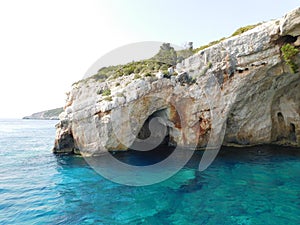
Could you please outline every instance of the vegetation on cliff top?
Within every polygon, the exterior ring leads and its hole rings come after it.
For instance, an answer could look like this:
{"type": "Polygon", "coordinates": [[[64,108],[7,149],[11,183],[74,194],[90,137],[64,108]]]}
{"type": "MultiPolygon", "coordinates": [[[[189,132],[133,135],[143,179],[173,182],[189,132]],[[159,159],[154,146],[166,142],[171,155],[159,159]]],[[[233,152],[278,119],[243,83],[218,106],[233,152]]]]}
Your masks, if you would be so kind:
{"type": "Polygon", "coordinates": [[[152,57],[152,58],[135,62],[131,62],[124,65],[117,65],[100,68],[96,74],[86,79],[93,79],[102,82],[102,81],[115,79],[119,77],[126,76],[130,75],[134,73],[135,74],[134,79],[138,79],[142,77],[149,77],[153,76],[160,71],[164,74],[168,74],[168,68],[175,65],[193,54],[191,43],[188,48],[183,50],[177,51],[168,43],[163,43],[158,53],[152,57]]]}
{"type": "MultiPolygon", "coordinates": [[[[93,79],[97,81],[102,82],[106,80],[110,80],[118,78],[118,77],[127,76],[134,73],[135,74],[134,79],[138,79],[144,76],[145,77],[154,76],[160,70],[164,75],[168,74],[167,69],[171,66],[175,65],[185,59],[189,57],[195,53],[217,44],[226,39],[243,33],[247,31],[252,29],[261,24],[262,23],[257,23],[259,24],[245,26],[237,29],[231,36],[226,38],[224,37],[218,40],[210,42],[209,44],[201,46],[193,50],[192,42],[189,42],[187,47],[185,49],[177,51],[168,43],[163,43],[158,53],[154,56],[152,58],[135,62],[131,62],[124,65],[116,65],[100,68],[96,74],[86,79],[93,79]]],[[[75,84],[79,82],[73,83],[75,84]]]]}
{"type": "Polygon", "coordinates": [[[241,34],[254,28],[262,24],[263,23],[258,23],[253,25],[249,25],[242,27],[238,28],[230,37],[236,36],[241,34]]]}
{"type": "Polygon", "coordinates": [[[106,80],[107,79],[115,79],[119,77],[126,76],[127,76],[133,73],[136,75],[136,79],[140,77],[139,76],[143,75],[148,76],[152,76],[152,73],[159,71],[160,69],[164,69],[166,67],[170,66],[162,62],[158,62],[151,60],[140,60],[142,61],[133,62],[123,65],[112,66],[104,67],[98,70],[97,74],[93,75],[87,79],[93,79],[101,82],[106,80]]]}
{"type": "Polygon", "coordinates": [[[231,37],[239,35],[246,32],[247,31],[248,31],[262,24],[263,23],[258,23],[253,25],[249,25],[242,27],[238,28],[232,35],[226,38],[224,37],[218,40],[213,41],[205,45],[199,47],[193,50],[194,53],[196,53],[207,48],[217,44],[226,39],[231,37]]]}
{"type": "Polygon", "coordinates": [[[218,40],[214,41],[213,41],[205,45],[199,47],[193,50],[194,53],[196,53],[207,48],[217,44],[226,39],[225,37],[222,38],[218,40]]]}

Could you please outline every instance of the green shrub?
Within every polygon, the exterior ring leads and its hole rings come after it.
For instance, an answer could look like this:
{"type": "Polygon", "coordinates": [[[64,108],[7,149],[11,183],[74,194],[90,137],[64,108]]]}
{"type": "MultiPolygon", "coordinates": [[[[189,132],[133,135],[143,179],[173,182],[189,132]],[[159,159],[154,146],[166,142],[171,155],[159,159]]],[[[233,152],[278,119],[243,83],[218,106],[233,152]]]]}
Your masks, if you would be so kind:
{"type": "Polygon", "coordinates": [[[121,77],[125,74],[120,70],[119,70],[115,72],[115,76],[117,77],[121,77]]]}
{"type": "Polygon", "coordinates": [[[136,74],[140,73],[141,69],[141,67],[136,67],[134,70],[135,75],[136,74]]]}
{"type": "Polygon", "coordinates": [[[134,77],[134,79],[140,79],[142,77],[138,74],[135,74],[134,77]]]}
{"type": "Polygon", "coordinates": [[[120,84],[118,81],[115,85],[116,87],[121,85],[120,84]]]}
{"type": "Polygon", "coordinates": [[[154,71],[158,71],[161,65],[159,63],[155,63],[154,71]]]}
{"type": "Polygon", "coordinates": [[[281,49],[282,55],[286,64],[290,67],[290,70],[292,74],[297,73],[299,68],[297,64],[293,60],[295,56],[299,53],[299,50],[290,44],[286,44],[281,47],[281,49]]]}
{"type": "Polygon", "coordinates": [[[122,77],[124,75],[122,71],[120,70],[116,71],[111,75],[112,80],[113,79],[117,79],[115,78],[122,77]]]}
{"type": "Polygon", "coordinates": [[[214,41],[213,41],[206,45],[200,46],[200,47],[193,50],[194,53],[198,52],[212,46],[217,44],[226,39],[225,37],[222,38],[218,40],[214,41]]]}
{"type": "Polygon", "coordinates": [[[107,80],[107,75],[98,73],[98,74],[93,75],[91,78],[96,80],[97,81],[101,82],[105,80],[106,78],[107,80]]]}
{"type": "Polygon", "coordinates": [[[168,70],[163,70],[162,72],[164,77],[165,77],[169,78],[170,76],[168,70]]]}
{"type": "Polygon", "coordinates": [[[141,74],[145,73],[149,71],[147,67],[143,67],[140,71],[140,75],[141,74]]]}
{"type": "Polygon", "coordinates": [[[112,101],[112,97],[110,96],[105,97],[103,100],[106,101],[112,101]]]}
{"type": "Polygon", "coordinates": [[[110,96],[111,94],[111,90],[109,89],[107,89],[102,92],[102,96],[110,96]]]}
{"type": "Polygon", "coordinates": [[[156,70],[155,69],[155,64],[152,64],[152,63],[148,65],[148,68],[152,71],[156,70]]]}
{"type": "Polygon", "coordinates": [[[212,68],[212,62],[208,62],[207,66],[209,69],[212,68]]]}
{"type": "Polygon", "coordinates": [[[160,70],[165,71],[163,70],[168,70],[169,66],[165,64],[163,64],[160,68],[160,70]]]}
{"type": "Polygon", "coordinates": [[[152,73],[148,72],[146,72],[145,75],[145,77],[151,77],[152,75],[152,73]]]}
{"type": "Polygon", "coordinates": [[[248,25],[237,29],[231,36],[231,37],[234,36],[239,35],[243,33],[256,27],[262,23],[257,23],[259,24],[252,25],[248,25]]]}

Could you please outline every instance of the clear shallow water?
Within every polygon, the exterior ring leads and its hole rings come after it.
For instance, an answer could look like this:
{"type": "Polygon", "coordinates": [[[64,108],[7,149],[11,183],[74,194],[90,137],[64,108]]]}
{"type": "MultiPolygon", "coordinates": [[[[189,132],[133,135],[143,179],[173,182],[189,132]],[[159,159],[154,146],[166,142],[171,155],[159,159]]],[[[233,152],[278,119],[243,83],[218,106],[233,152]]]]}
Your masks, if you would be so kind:
{"type": "MultiPolygon", "coordinates": [[[[142,187],[132,187],[119,185],[104,179],[90,168],[83,158],[74,156],[56,156],[51,153],[55,132],[54,126],[57,121],[11,120],[0,120],[0,224],[214,224],[300,224],[300,151],[268,146],[245,149],[224,148],[214,163],[204,173],[196,171],[201,153],[197,153],[186,167],[167,181],[150,186],[142,187]]],[[[138,156],[131,156],[125,153],[121,156],[124,161],[141,160],[138,156]]]]}

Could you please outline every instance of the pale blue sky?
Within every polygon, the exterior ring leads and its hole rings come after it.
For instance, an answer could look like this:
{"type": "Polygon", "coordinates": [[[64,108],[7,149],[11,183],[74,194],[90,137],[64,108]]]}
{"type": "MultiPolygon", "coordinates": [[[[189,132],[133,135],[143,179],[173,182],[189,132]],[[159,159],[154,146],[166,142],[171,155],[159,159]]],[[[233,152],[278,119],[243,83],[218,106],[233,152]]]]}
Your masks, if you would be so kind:
{"type": "Polygon", "coordinates": [[[236,28],[246,25],[281,17],[286,13],[299,6],[299,1],[294,0],[228,1],[205,1],[187,0],[183,1],[171,0],[109,0],[103,1],[89,0],[85,1],[81,0],[13,0],[0,2],[0,66],[1,81],[0,86],[0,118],[7,117],[21,117],[39,111],[64,105],[65,93],[69,90],[72,83],[82,78],[90,66],[100,57],[109,51],[126,44],[142,41],[156,41],[169,42],[180,46],[189,41],[193,41],[195,47],[231,34],[236,28]]]}
{"type": "Polygon", "coordinates": [[[196,46],[203,44],[222,37],[231,35],[234,30],[242,26],[272,19],[275,19],[282,16],[287,12],[295,8],[300,6],[299,1],[265,0],[239,1],[235,0],[219,1],[207,1],[187,0],[183,1],[175,0],[133,0],[125,1],[120,0],[116,1],[111,1],[108,5],[114,18],[115,23],[122,26],[139,38],[160,41],[168,41],[173,43],[179,45],[187,41],[193,41],[196,46]]]}

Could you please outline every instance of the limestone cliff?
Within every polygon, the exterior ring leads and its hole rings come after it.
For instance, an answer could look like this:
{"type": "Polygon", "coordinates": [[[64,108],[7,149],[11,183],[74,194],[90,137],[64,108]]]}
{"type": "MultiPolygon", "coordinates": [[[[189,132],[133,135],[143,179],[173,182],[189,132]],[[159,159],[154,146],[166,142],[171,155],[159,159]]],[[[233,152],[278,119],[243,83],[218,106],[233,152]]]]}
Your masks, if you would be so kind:
{"type": "Polygon", "coordinates": [[[211,144],[222,142],[225,146],[233,145],[240,146],[266,144],[275,144],[300,147],[300,75],[296,68],[291,68],[291,63],[295,66],[299,65],[300,55],[296,54],[287,61],[282,51],[282,46],[288,44],[295,49],[299,48],[300,42],[300,7],[280,19],[264,23],[240,35],[228,38],[217,44],[200,51],[175,66],[179,75],[168,78],[145,76],[134,79],[134,74],[124,77],[98,82],[93,79],[89,79],[74,84],[69,94],[64,111],[57,126],[57,131],[54,152],[73,152],[85,155],[92,155],[111,150],[125,150],[136,143],[136,139],[149,135],[148,123],[151,118],[160,117],[161,128],[153,134],[154,138],[161,138],[162,131],[167,131],[163,135],[168,144],[176,144],[180,146],[201,148],[211,144]],[[109,96],[105,97],[99,93],[106,89],[110,90],[109,96]]]}

